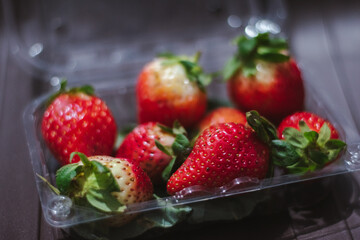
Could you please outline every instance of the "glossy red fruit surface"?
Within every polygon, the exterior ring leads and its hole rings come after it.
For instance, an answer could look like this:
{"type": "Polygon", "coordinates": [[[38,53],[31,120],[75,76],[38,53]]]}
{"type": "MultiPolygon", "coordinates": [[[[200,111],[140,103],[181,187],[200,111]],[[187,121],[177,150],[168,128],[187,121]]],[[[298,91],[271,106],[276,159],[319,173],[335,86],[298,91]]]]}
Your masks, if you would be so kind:
{"type": "Polygon", "coordinates": [[[228,91],[231,98],[236,105],[243,111],[257,110],[262,115],[274,122],[279,122],[285,117],[292,113],[303,110],[304,104],[304,88],[301,74],[294,60],[290,59],[289,61],[281,63],[272,63],[257,61],[257,70],[255,75],[246,77],[240,71],[231,78],[228,83],[228,91]]]}
{"type": "MultiPolygon", "coordinates": [[[[102,100],[94,96],[90,96],[83,93],[66,93],[60,95],[49,105],[44,114],[41,127],[42,134],[46,143],[53,154],[60,164],[64,165],[69,163],[69,157],[72,152],[81,152],[88,156],[97,155],[111,155],[116,135],[116,124],[111,112],[102,100]]],[[[75,158],[74,162],[79,161],[79,158],[75,158]]]]}
{"type": "Polygon", "coordinates": [[[231,181],[236,178],[246,176],[260,179],[265,177],[268,169],[269,161],[269,148],[262,142],[258,139],[255,132],[241,124],[231,123],[224,123],[212,126],[204,131],[197,140],[192,151],[187,159],[180,167],[170,178],[167,184],[167,190],[170,196],[187,187],[198,185],[208,187],[219,187],[231,181]]]}
{"type": "Polygon", "coordinates": [[[327,123],[331,132],[330,138],[333,139],[338,139],[339,137],[338,133],[334,126],[328,121],[321,117],[313,113],[307,112],[298,112],[293,114],[286,117],[280,124],[278,128],[278,134],[280,139],[284,139],[283,132],[285,128],[290,127],[300,130],[299,123],[301,120],[305,122],[312,131],[315,131],[319,133],[320,130],[324,123],[327,123]]]}
{"type": "Polygon", "coordinates": [[[117,151],[116,156],[130,159],[140,165],[141,168],[148,174],[152,181],[156,182],[160,180],[161,174],[165,167],[170,163],[171,157],[162,152],[157,148],[155,144],[155,139],[165,146],[170,146],[174,141],[175,137],[172,135],[161,130],[157,123],[153,122],[147,122],[139,125],[131,132],[127,135],[117,151]]]}

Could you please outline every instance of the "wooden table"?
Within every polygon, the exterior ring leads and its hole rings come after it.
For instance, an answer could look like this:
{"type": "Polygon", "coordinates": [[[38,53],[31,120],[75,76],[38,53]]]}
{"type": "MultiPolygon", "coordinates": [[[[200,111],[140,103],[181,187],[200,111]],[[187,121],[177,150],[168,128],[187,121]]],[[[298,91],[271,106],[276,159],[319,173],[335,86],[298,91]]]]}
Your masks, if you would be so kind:
{"type": "MultiPolygon", "coordinates": [[[[360,239],[360,176],[357,172],[323,179],[312,184],[297,184],[275,189],[269,200],[259,206],[251,216],[238,221],[220,222],[194,226],[186,229],[178,228],[164,234],[161,239],[274,239],[360,239]]],[[[36,189],[22,122],[22,115],[24,108],[32,99],[49,90],[48,85],[35,79],[20,66],[8,48],[4,35],[0,34],[1,41],[0,78],[0,222],[0,239],[76,239],[57,229],[52,228],[44,221],[36,189]]],[[[342,89],[357,127],[354,131],[359,131],[360,125],[360,1],[334,1],[305,1],[296,0],[287,2],[289,9],[289,20],[288,27],[294,53],[296,57],[306,64],[317,68],[321,74],[315,84],[327,92],[333,108],[338,108],[340,114],[347,110],[345,102],[337,97],[337,92],[342,89]]]]}

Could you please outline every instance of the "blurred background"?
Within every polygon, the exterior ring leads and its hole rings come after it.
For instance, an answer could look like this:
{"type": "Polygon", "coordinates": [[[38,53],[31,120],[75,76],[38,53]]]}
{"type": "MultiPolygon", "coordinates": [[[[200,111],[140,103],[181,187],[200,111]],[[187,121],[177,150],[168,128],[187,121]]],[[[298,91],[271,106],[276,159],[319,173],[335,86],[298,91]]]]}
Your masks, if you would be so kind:
{"type": "MultiPolygon", "coordinates": [[[[207,71],[218,71],[232,54],[235,48],[231,43],[231,39],[240,34],[251,36],[268,31],[275,35],[289,38],[292,53],[303,70],[307,87],[315,88],[337,120],[352,129],[356,136],[360,131],[360,1],[350,0],[339,1],[281,0],[262,1],[208,0],[172,2],[163,0],[145,1],[104,1],[66,0],[62,1],[46,0],[3,0],[1,4],[0,55],[0,170],[0,239],[78,239],[73,233],[50,227],[43,218],[35,183],[22,121],[24,109],[28,103],[57,87],[61,78],[66,77],[72,83],[99,83],[133,85],[142,66],[160,52],[167,51],[184,54],[192,54],[197,51],[202,51],[201,63],[207,71]]],[[[333,239],[360,239],[359,174],[355,172],[304,183],[293,184],[260,192],[265,199],[253,212],[244,218],[187,225],[183,224],[166,231],[153,231],[139,238],[160,239],[220,239],[333,239]]]]}

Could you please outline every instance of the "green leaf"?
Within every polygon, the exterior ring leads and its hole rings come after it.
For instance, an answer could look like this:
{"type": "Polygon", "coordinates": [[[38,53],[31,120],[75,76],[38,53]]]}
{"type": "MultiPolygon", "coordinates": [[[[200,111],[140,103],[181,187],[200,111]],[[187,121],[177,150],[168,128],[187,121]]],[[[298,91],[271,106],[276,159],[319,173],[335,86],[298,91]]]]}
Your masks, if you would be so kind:
{"type": "MultiPolygon", "coordinates": [[[[94,177],[94,181],[89,184],[91,188],[94,188],[96,185],[98,189],[106,189],[111,192],[116,191],[120,191],[119,185],[117,183],[110,170],[99,162],[95,161],[90,161],[93,166],[94,177]]],[[[90,182],[89,179],[86,181],[90,182]]]]}
{"type": "Polygon", "coordinates": [[[319,134],[315,131],[310,131],[308,132],[304,132],[303,134],[306,139],[307,139],[310,144],[315,144],[319,136],[319,134]]]}
{"type": "Polygon", "coordinates": [[[242,65],[241,70],[242,70],[242,74],[246,77],[254,76],[255,75],[257,71],[255,62],[250,60],[248,61],[242,65]]]}
{"type": "Polygon", "coordinates": [[[265,61],[269,62],[278,63],[287,62],[290,58],[290,57],[284,54],[275,52],[269,52],[267,53],[257,54],[257,58],[262,60],[265,61]]]}
{"type": "Polygon", "coordinates": [[[267,32],[263,33],[260,33],[256,36],[254,37],[258,42],[259,45],[268,45],[269,43],[270,38],[270,34],[267,32]]]}
{"type": "Polygon", "coordinates": [[[68,161],[72,162],[72,161],[76,154],[77,155],[79,156],[82,163],[86,166],[90,166],[91,164],[86,155],[80,152],[72,152],[70,155],[70,160],[68,161]]]}
{"type": "Polygon", "coordinates": [[[241,59],[245,59],[249,57],[254,50],[256,49],[257,43],[257,39],[253,38],[247,39],[249,38],[243,37],[242,37],[238,39],[238,43],[239,53],[241,59]]]}
{"type": "Polygon", "coordinates": [[[164,125],[157,123],[157,126],[163,131],[167,133],[174,134],[173,131],[173,129],[164,125]]]}
{"type": "Polygon", "coordinates": [[[260,116],[258,112],[254,110],[253,110],[246,113],[247,122],[253,129],[257,134],[260,139],[267,144],[270,144],[271,140],[277,139],[277,131],[274,125],[269,121],[265,118],[260,116]]]}
{"type": "Polygon", "coordinates": [[[162,179],[166,182],[167,182],[171,175],[174,165],[176,161],[176,156],[174,156],[169,163],[165,168],[162,173],[162,179]]]}
{"type": "Polygon", "coordinates": [[[90,161],[91,165],[92,165],[95,172],[98,173],[102,174],[103,173],[111,173],[110,170],[99,162],[95,161],[90,161]]]}
{"type": "Polygon", "coordinates": [[[331,135],[331,131],[327,123],[324,123],[320,129],[319,133],[319,137],[317,141],[317,144],[322,147],[325,146],[326,142],[328,142],[330,139],[331,135]]]}
{"type": "Polygon", "coordinates": [[[82,166],[77,163],[73,163],[75,164],[69,164],[62,167],[56,172],[56,184],[61,194],[66,195],[68,194],[70,190],[71,184],[73,180],[82,170],[83,166],[82,166]]]}
{"type": "Polygon", "coordinates": [[[208,86],[211,82],[212,80],[212,76],[208,74],[199,74],[198,80],[201,86],[204,87],[208,86]]]}
{"type": "Polygon", "coordinates": [[[288,44],[286,40],[282,38],[269,38],[269,46],[273,48],[276,48],[284,50],[288,49],[288,44]]]}
{"type": "Polygon", "coordinates": [[[305,121],[301,120],[299,122],[300,133],[301,131],[302,133],[311,131],[311,130],[308,125],[307,125],[305,121]]]}
{"type": "Polygon", "coordinates": [[[176,135],[178,134],[182,134],[186,135],[187,134],[186,129],[182,126],[178,120],[175,120],[173,124],[173,126],[172,133],[176,135]]]}
{"type": "Polygon", "coordinates": [[[123,213],[126,208],[126,206],[125,206],[118,201],[111,193],[105,190],[100,190],[90,189],[86,195],[86,198],[90,205],[91,205],[95,208],[104,212],[112,213],[113,212],[121,213],[122,211],[123,213]]]}
{"type": "Polygon", "coordinates": [[[93,87],[89,85],[84,85],[86,86],[83,86],[79,88],[78,87],[78,92],[81,92],[91,96],[92,95],[94,95],[95,91],[93,87]]]}
{"type": "Polygon", "coordinates": [[[155,138],[155,144],[159,150],[168,155],[168,156],[172,156],[173,154],[171,150],[167,148],[163,145],[157,140],[155,138]]]}
{"type": "Polygon", "coordinates": [[[257,54],[263,55],[261,54],[276,53],[281,53],[279,52],[283,49],[279,48],[266,46],[261,46],[257,48],[257,54]]]}
{"type": "Polygon", "coordinates": [[[239,69],[241,65],[241,61],[236,57],[232,57],[234,58],[229,59],[225,65],[224,69],[223,70],[223,76],[224,80],[228,80],[234,76],[239,69]]]}
{"type": "Polygon", "coordinates": [[[318,150],[314,149],[309,149],[309,156],[312,161],[319,165],[319,168],[323,167],[327,162],[329,162],[328,156],[324,153],[318,150]]]}
{"type": "Polygon", "coordinates": [[[175,155],[179,155],[186,151],[187,151],[188,148],[190,148],[190,143],[187,137],[182,134],[177,134],[173,143],[172,146],[173,151],[175,155]]]}
{"type": "Polygon", "coordinates": [[[345,148],[346,147],[346,143],[338,139],[331,139],[326,142],[325,147],[330,150],[339,150],[339,149],[341,150],[345,148]]]}
{"type": "Polygon", "coordinates": [[[325,147],[328,151],[328,157],[330,161],[335,160],[338,156],[342,150],[346,148],[346,143],[343,142],[343,141],[336,139],[330,139],[325,145],[325,147]]]}
{"type": "Polygon", "coordinates": [[[281,140],[272,140],[271,145],[271,156],[274,163],[276,165],[283,167],[290,166],[294,164],[300,160],[301,158],[294,147],[285,141],[281,140]]]}
{"type": "Polygon", "coordinates": [[[284,137],[287,142],[295,147],[303,149],[306,148],[309,142],[308,141],[299,130],[289,127],[284,129],[283,134],[284,137]]]}

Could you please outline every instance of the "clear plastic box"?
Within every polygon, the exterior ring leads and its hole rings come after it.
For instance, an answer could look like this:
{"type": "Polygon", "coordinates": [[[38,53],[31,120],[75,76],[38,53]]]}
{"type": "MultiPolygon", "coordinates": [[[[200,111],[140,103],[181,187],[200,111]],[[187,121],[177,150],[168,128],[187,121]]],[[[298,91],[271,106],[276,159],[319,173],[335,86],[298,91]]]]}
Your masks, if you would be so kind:
{"type": "MultiPolygon", "coordinates": [[[[94,1],[88,4],[83,1],[68,1],[62,2],[38,0],[39,5],[26,4],[14,6],[10,1],[4,0],[5,6],[13,15],[7,13],[7,21],[9,25],[11,51],[17,56],[19,61],[33,73],[54,85],[58,84],[60,77],[67,77],[72,84],[91,83],[95,88],[98,96],[104,99],[114,114],[119,129],[131,123],[136,123],[134,85],[141,68],[159,52],[168,51],[184,54],[192,54],[198,51],[202,52],[201,64],[209,72],[219,70],[236,48],[230,44],[231,39],[245,31],[249,36],[255,31],[270,30],[282,35],[286,20],[286,12],[282,1],[275,1],[273,7],[261,12],[257,1],[187,1],[176,4],[176,8],[167,1],[159,1],[153,8],[161,6],[171,10],[163,12],[163,18],[154,17],[149,9],[138,7],[141,3],[137,1],[123,3],[94,1]],[[192,15],[192,22],[187,22],[186,14],[192,15]],[[191,3],[192,8],[185,7],[191,3]],[[88,25],[87,20],[94,24],[88,25]],[[173,20],[163,21],[167,18],[173,20]]],[[[275,173],[274,178],[261,180],[246,178],[239,178],[220,188],[210,189],[195,187],[187,189],[174,196],[129,205],[125,214],[141,213],[138,219],[160,219],[159,227],[173,226],[168,218],[175,209],[180,209],[186,214],[172,223],[182,220],[196,222],[205,221],[205,218],[194,218],[195,213],[214,204],[221,206],[224,214],[221,218],[227,218],[226,213],[229,201],[234,200],[244,208],[239,213],[240,217],[250,213],[257,202],[247,200],[252,197],[244,192],[255,194],[264,189],[271,189],[277,186],[360,170],[360,135],[355,126],[351,115],[338,115],[322,92],[314,92],[311,83],[314,79],[312,73],[317,70],[302,64],[301,59],[297,59],[302,68],[306,89],[306,110],[314,112],[330,120],[340,132],[341,138],[347,142],[348,148],[336,162],[319,171],[304,176],[275,173]],[[193,209],[193,213],[188,213],[189,208],[193,209]]],[[[94,210],[72,205],[67,199],[56,196],[41,179],[35,176],[36,183],[45,219],[51,226],[75,230],[86,239],[104,234],[96,228],[94,223],[110,217],[105,214],[94,210]]],[[[60,167],[47,148],[42,138],[40,129],[45,100],[50,94],[35,99],[24,111],[24,123],[31,160],[35,174],[41,175],[54,184],[55,171],[60,167]]],[[[213,83],[208,90],[209,97],[228,100],[224,83],[213,83]]],[[[111,238],[126,237],[121,229],[113,229],[103,235],[111,238]]],[[[146,230],[145,224],[137,220],[136,224],[146,230]]],[[[343,92],[339,88],[339,96],[344,99],[343,92]]],[[[138,228],[133,234],[139,233],[138,228]]]]}
{"type": "MultiPolygon", "coordinates": [[[[354,171],[360,169],[360,160],[358,155],[360,150],[359,135],[355,130],[354,126],[348,125],[344,122],[339,123],[332,113],[328,109],[326,103],[319,98],[314,98],[319,94],[307,92],[306,103],[306,109],[316,113],[330,120],[340,132],[341,138],[347,142],[348,146],[347,151],[335,162],[321,170],[307,175],[281,175],[277,174],[272,178],[260,180],[247,178],[239,178],[224,186],[216,189],[209,189],[198,187],[190,188],[180,192],[174,196],[163,198],[159,200],[151,200],[146,202],[130,205],[126,214],[141,212],[143,213],[166,209],[175,206],[191,206],[197,202],[208,201],[215,199],[271,188],[281,185],[354,171]]],[[[60,198],[50,190],[50,188],[38,177],[35,178],[45,219],[51,226],[64,228],[73,227],[84,223],[88,223],[109,217],[108,215],[89,209],[81,207],[62,204],[65,200],[60,198]]],[[[35,173],[43,176],[54,184],[54,175],[59,166],[47,148],[42,138],[40,130],[42,115],[44,111],[44,102],[47,96],[43,96],[28,106],[24,114],[24,121],[30,154],[33,167],[35,173]]],[[[104,99],[112,110],[116,119],[119,128],[130,123],[136,123],[135,102],[134,87],[124,85],[119,82],[115,85],[111,80],[109,83],[103,82],[95,85],[97,95],[104,99]]],[[[210,96],[219,98],[219,88],[225,92],[224,85],[213,84],[210,89],[210,96]],[[216,89],[216,96],[212,93],[211,89],[216,89]]]]}

